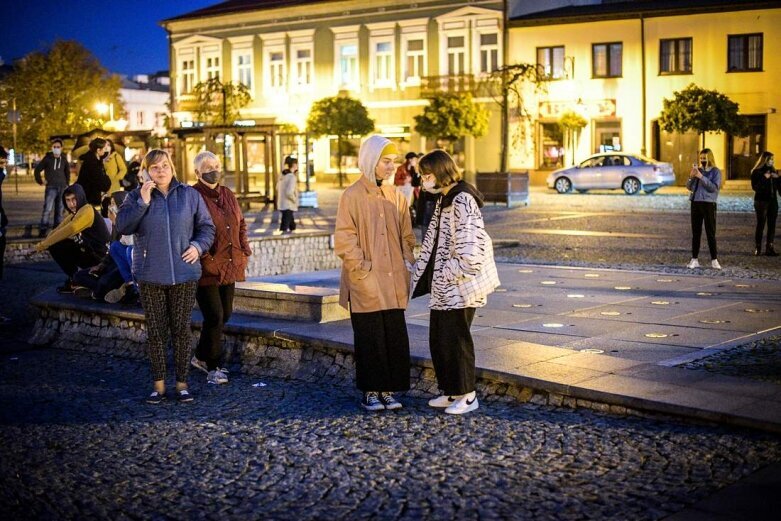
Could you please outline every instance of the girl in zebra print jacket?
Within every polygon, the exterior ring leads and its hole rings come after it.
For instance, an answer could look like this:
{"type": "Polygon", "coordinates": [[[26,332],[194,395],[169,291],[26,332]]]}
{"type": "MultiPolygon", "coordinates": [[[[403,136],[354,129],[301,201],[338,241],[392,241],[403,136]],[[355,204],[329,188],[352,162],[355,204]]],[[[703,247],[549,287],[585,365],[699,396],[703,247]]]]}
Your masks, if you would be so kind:
{"type": "Polygon", "coordinates": [[[500,284],[494,260],[492,242],[486,231],[480,210],[483,205],[482,195],[471,185],[463,181],[452,157],[446,151],[434,150],[420,159],[419,168],[424,185],[428,189],[442,188],[442,195],[437,203],[433,218],[425,235],[419,257],[413,270],[411,293],[413,298],[430,293],[429,307],[431,311],[429,341],[433,363],[442,395],[429,401],[430,406],[444,408],[448,414],[463,414],[479,408],[475,392],[475,357],[470,328],[476,308],[485,306],[488,295],[500,284]]]}

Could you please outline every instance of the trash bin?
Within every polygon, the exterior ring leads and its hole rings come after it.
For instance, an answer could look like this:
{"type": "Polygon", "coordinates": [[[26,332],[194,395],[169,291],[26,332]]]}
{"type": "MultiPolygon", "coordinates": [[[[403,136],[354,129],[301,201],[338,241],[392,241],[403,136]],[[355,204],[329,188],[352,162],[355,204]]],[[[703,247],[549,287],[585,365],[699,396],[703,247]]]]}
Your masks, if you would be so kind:
{"type": "Polygon", "coordinates": [[[477,188],[484,196],[486,202],[500,203],[504,203],[509,207],[513,207],[529,204],[529,171],[523,171],[521,172],[507,172],[503,173],[497,172],[478,172],[476,175],[476,184],[477,188]]]}

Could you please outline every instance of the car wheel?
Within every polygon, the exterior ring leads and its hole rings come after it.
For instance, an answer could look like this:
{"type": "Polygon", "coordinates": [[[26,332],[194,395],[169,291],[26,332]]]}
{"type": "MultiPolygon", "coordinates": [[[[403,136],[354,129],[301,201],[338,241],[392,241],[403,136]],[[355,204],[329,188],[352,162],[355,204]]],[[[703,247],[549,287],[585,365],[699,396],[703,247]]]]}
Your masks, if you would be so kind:
{"type": "Polygon", "coordinates": [[[587,193],[588,191],[588,189],[577,189],[577,192],[583,194],[587,193]]]}
{"type": "Polygon", "coordinates": [[[647,195],[651,195],[655,193],[658,190],[655,188],[653,189],[645,189],[644,191],[647,195]]]}
{"type": "Polygon", "coordinates": [[[554,186],[558,193],[562,194],[570,192],[572,188],[572,183],[568,178],[564,177],[559,177],[555,182],[554,186]]]}
{"type": "Polygon", "coordinates": [[[622,182],[622,187],[626,194],[633,195],[637,194],[641,187],[640,183],[638,179],[633,177],[628,177],[622,182]]]}

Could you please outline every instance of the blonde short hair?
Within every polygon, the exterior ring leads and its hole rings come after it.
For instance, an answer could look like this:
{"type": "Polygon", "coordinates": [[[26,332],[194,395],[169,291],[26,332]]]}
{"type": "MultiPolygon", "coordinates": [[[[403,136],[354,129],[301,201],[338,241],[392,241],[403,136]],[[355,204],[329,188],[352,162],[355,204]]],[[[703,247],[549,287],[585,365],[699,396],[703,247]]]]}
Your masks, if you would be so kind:
{"type": "Polygon", "coordinates": [[[170,155],[168,152],[162,149],[151,149],[144,157],[141,163],[139,171],[147,170],[148,171],[151,166],[160,162],[167,158],[174,178],[176,178],[176,172],[174,164],[170,155]]]}

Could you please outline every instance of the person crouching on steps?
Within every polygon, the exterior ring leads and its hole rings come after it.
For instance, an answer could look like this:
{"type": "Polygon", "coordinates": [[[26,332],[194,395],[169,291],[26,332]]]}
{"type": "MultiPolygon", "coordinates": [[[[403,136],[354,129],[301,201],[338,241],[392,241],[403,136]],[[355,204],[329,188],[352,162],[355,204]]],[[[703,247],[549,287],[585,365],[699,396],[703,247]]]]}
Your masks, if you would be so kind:
{"type": "Polygon", "coordinates": [[[117,231],[123,235],[134,234],[133,273],[137,282],[146,321],[148,350],[154,389],[146,399],[147,403],[160,404],[165,398],[166,350],[169,338],[173,344],[176,379],[176,394],[178,401],[183,403],[193,401],[187,382],[192,346],[191,315],[195,302],[197,285],[201,275],[200,257],[208,251],[214,240],[215,228],[205,202],[195,189],[177,181],[172,160],[166,151],[152,148],[144,158],[140,167],[144,181],[142,186],[128,193],[116,218],[117,231]]]}
{"type": "Polygon", "coordinates": [[[336,220],[335,251],[342,261],[340,292],[340,304],[350,311],[354,337],[354,355],[356,371],[356,385],[363,393],[362,406],[368,410],[398,409],[402,406],[392,394],[408,390],[410,385],[410,365],[409,342],[404,313],[408,300],[410,270],[414,261],[413,250],[415,243],[407,201],[392,185],[382,183],[396,173],[394,161],[398,154],[397,146],[379,134],[368,138],[360,147],[358,161],[362,176],[344,191],[340,198],[336,220]]]}
{"type": "Polygon", "coordinates": [[[208,384],[228,384],[228,371],[221,366],[223,327],[232,314],[235,282],[244,281],[248,258],[252,253],[247,237],[246,224],[238,200],[229,188],[219,183],[222,170],[219,158],[211,152],[203,151],[194,158],[194,167],[198,182],[193,186],[201,195],[214,222],[216,233],[213,245],[201,258],[202,274],[197,288],[196,298],[203,317],[203,325],[196,351],[191,361],[192,366],[206,373],[208,384]]]}
{"type": "Polygon", "coordinates": [[[414,267],[411,286],[413,298],[430,293],[429,306],[430,310],[429,341],[433,365],[442,395],[429,401],[430,407],[445,408],[447,414],[464,414],[477,409],[474,345],[470,330],[476,308],[486,306],[488,296],[500,284],[494,260],[492,242],[486,231],[480,209],[483,205],[483,197],[473,186],[463,181],[452,156],[442,150],[435,150],[420,158],[419,167],[422,182],[427,189],[440,188],[442,195],[437,202],[432,220],[424,238],[419,257],[414,267]]]}

